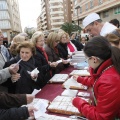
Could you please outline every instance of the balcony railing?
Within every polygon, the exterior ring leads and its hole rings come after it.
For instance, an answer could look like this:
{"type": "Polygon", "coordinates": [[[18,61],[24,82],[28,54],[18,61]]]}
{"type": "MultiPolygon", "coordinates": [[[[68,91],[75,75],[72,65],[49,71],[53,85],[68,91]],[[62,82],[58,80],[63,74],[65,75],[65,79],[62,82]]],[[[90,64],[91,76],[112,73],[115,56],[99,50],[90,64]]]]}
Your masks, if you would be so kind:
{"type": "Polygon", "coordinates": [[[61,25],[65,22],[51,22],[51,25],[61,25]]]}
{"type": "Polygon", "coordinates": [[[49,3],[56,3],[63,2],[63,0],[50,0],[49,3]]]}
{"type": "Polygon", "coordinates": [[[64,11],[52,11],[51,10],[50,15],[55,14],[64,14],[64,11]]]}

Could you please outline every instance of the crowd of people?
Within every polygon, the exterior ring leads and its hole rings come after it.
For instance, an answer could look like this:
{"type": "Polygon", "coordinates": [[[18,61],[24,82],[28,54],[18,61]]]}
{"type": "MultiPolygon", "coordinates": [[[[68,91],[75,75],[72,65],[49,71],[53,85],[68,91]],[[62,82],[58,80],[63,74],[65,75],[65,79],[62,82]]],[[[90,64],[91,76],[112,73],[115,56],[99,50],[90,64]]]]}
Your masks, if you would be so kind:
{"type": "Polygon", "coordinates": [[[33,111],[36,110],[34,107],[20,107],[22,105],[32,102],[35,96],[31,95],[34,89],[42,89],[48,82],[53,75],[59,73],[70,65],[69,61],[67,59],[71,58],[75,51],[83,51],[90,68],[91,77],[72,76],[78,82],[93,88],[94,95],[95,101],[95,105],[91,105],[84,100],[78,97],[73,99],[73,104],[84,116],[90,120],[113,120],[116,118],[120,118],[120,99],[119,95],[120,89],[120,63],[119,65],[120,57],[120,35],[119,22],[114,19],[109,22],[103,23],[99,15],[95,13],[92,13],[83,19],[83,26],[85,30],[89,35],[90,39],[86,40],[87,39],[85,35],[81,37],[80,41],[76,40],[76,33],[73,33],[70,35],[64,31],[58,32],[51,32],[47,37],[45,43],[45,36],[41,31],[37,31],[33,34],[31,39],[29,39],[26,33],[21,33],[15,36],[7,49],[3,44],[3,35],[0,29],[0,100],[0,119],[8,120],[13,119],[17,120],[26,119],[30,116],[34,116],[33,111]],[[36,74],[30,74],[36,68],[40,71],[36,74]],[[60,63],[56,62],[60,60],[62,61],[60,63]]]}

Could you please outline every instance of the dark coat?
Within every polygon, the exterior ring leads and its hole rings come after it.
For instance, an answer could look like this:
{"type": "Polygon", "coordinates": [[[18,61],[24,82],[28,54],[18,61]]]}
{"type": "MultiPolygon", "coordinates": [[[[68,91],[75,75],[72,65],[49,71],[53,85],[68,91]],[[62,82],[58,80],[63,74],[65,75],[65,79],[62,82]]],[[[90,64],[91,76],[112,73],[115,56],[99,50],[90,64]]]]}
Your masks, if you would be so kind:
{"type": "Polygon", "coordinates": [[[78,51],[81,51],[82,50],[84,46],[82,45],[83,44],[75,40],[71,40],[71,41],[76,47],[78,51]]]}
{"type": "MultiPolygon", "coordinates": [[[[12,83],[10,79],[6,81],[7,82],[3,84],[8,87],[8,92],[13,93],[18,93],[23,94],[25,93],[30,94],[32,93],[34,89],[39,89],[43,87],[45,83],[44,84],[45,80],[44,82],[44,77],[41,75],[44,75],[39,73],[38,76],[37,81],[32,80],[30,75],[29,75],[27,71],[31,71],[30,72],[36,68],[38,66],[35,66],[35,62],[34,58],[32,58],[26,62],[25,61],[21,61],[19,64],[19,69],[18,74],[19,72],[21,76],[20,78],[17,82],[13,83],[12,83]]],[[[17,57],[16,58],[4,64],[6,65],[3,67],[7,67],[11,65],[12,64],[17,63],[17,61],[21,58],[17,57]]]]}
{"type": "Polygon", "coordinates": [[[34,56],[35,60],[36,67],[37,65],[40,72],[41,71],[40,75],[41,74],[43,74],[44,78],[44,79],[46,82],[46,83],[50,80],[51,76],[50,72],[51,68],[49,64],[48,63],[48,62],[45,57],[42,51],[40,51],[37,47],[36,50],[36,55],[34,56]]]}
{"type": "Polygon", "coordinates": [[[57,47],[59,52],[59,56],[64,59],[66,60],[68,57],[68,56],[67,43],[63,44],[64,43],[59,43],[57,47]]]}
{"type": "Polygon", "coordinates": [[[21,108],[16,108],[4,109],[0,109],[0,120],[21,120],[26,119],[30,116],[29,115],[27,107],[19,107],[21,108]]]}
{"type": "Polygon", "coordinates": [[[0,108],[3,109],[8,109],[12,107],[19,107],[23,105],[27,104],[27,102],[26,95],[24,94],[9,94],[1,92],[0,93],[0,108]]]}
{"type": "Polygon", "coordinates": [[[26,95],[24,94],[18,94],[20,95],[13,94],[9,94],[1,92],[0,95],[0,120],[19,120],[26,119],[30,116],[29,115],[28,111],[26,107],[17,108],[15,107],[19,107],[23,105],[26,105],[27,103],[26,95]]]}
{"type": "MultiPolygon", "coordinates": [[[[45,50],[48,56],[48,60],[51,62],[55,62],[59,60],[60,60],[60,58],[59,54],[58,54],[51,48],[47,45],[45,46],[45,50]]],[[[52,68],[52,71],[53,75],[56,74],[60,72],[64,69],[64,67],[63,63],[59,63],[56,68],[52,68]]]]}

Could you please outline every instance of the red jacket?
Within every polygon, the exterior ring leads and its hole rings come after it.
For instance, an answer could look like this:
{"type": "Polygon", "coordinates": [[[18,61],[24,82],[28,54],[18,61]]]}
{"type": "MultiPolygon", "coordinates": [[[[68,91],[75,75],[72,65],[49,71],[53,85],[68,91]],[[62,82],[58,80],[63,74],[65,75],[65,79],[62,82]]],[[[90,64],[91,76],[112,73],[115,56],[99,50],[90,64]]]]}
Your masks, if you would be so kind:
{"type": "Polygon", "coordinates": [[[96,97],[97,102],[96,106],[93,106],[88,103],[85,101],[79,98],[78,97],[73,100],[73,105],[78,108],[78,109],[84,116],[90,120],[114,120],[116,116],[120,118],[120,75],[116,70],[112,64],[112,63],[111,59],[109,59],[103,63],[102,64],[98,69],[96,73],[94,75],[94,71],[92,68],[90,71],[91,77],[78,77],[77,81],[83,84],[88,86],[92,86],[94,91],[95,99],[96,97]]]}

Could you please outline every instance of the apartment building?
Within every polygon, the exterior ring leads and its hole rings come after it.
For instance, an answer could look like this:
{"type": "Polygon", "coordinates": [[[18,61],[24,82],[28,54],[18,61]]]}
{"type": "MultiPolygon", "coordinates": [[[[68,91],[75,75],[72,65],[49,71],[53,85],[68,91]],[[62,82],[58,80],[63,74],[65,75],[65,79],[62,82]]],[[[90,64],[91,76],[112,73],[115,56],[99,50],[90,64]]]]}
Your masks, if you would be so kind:
{"type": "Polygon", "coordinates": [[[20,16],[19,11],[18,0],[0,0],[0,29],[2,29],[4,37],[4,40],[8,41],[6,40],[10,41],[10,40],[14,35],[15,34],[16,34],[22,31],[21,27],[20,16]]]}
{"type": "Polygon", "coordinates": [[[103,21],[103,22],[107,21],[111,21],[110,20],[115,18],[119,20],[120,22],[120,0],[73,0],[73,16],[72,20],[79,24],[82,28],[82,21],[86,15],[87,16],[90,13],[94,12],[98,13],[103,21]]]}
{"type": "Polygon", "coordinates": [[[61,26],[63,23],[68,22],[72,22],[72,9],[71,0],[41,0],[41,9],[42,7],[41,13],[37,20],[37,24],[38,26],[37,25],[38,28],[36,29],[40,30],[44,30],[42,31],[49,30],[58,30],[61,26]]]}
{"type": "Polygon", "coordinates": [[[48,29],[47,21],[48,17],[47,19],[47,13],[48,3],[47,5],[48,0],[41,0],[41,12],[37,19],[37,30],[43,30],[44,31],[48,29]]]}

